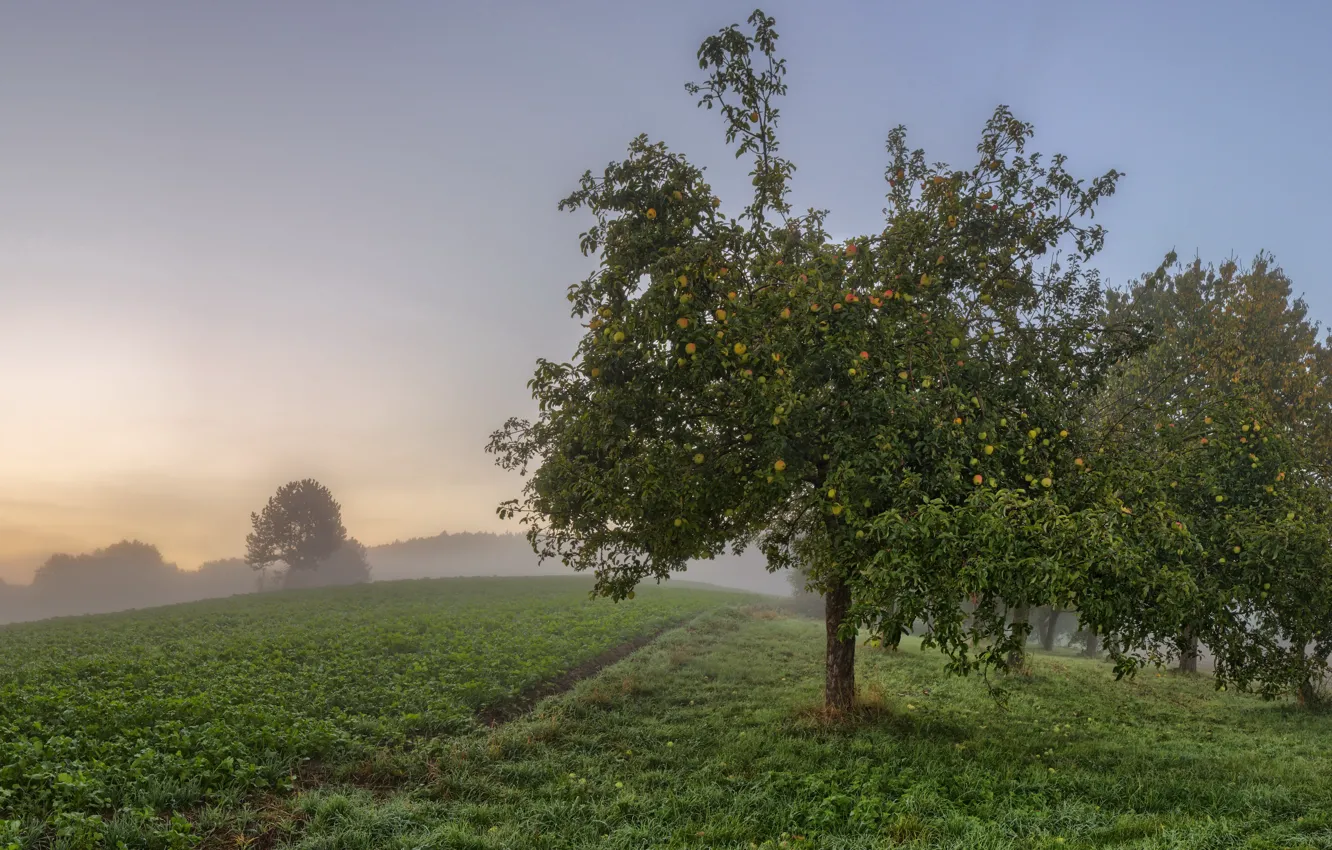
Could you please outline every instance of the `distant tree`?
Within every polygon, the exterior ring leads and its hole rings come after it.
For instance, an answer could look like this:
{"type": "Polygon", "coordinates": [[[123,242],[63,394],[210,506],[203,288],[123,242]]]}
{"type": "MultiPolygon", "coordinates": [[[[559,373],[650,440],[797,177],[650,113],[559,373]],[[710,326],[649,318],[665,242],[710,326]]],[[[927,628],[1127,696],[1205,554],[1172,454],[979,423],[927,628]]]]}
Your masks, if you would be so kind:
{"type": "Polygon", "coordinates": [[[1073,633],[1070,640],[1070,646],[1082,648],[1081,656],[1093,658],[1099,657],[1101,646],[1100,636],[1093,630],[1083,628],[1080,621],[1078,627],[1073,633]]]}
{"type": "Polygon", "coordinates": [[[187,582],[190,598],[211,598],[252,593],[259,589],[258,577],[243,558],[228,558],[202,563],[196,572],[188,575],[187,582]]]}
{"type": "Polygon", "coordinates": [[[1041,623],[1039,631],[1040,642],[1042,649],[1048,652],[1053,650],[1058,634],[1058,627],[1061,615],[1066,611],[1056,606],[1046,606],[1041,613],[1041,623]]]}
{"type": "Polygon", "coordinates": [[[313,570],[339,550],[348,538],[341,517],[341,508],[328,489],[312,478],[285,484],[269,500],[262,512],[252,514],[252,531],[246,538],[247,549],[245,561],[254,570],[263,570],[281,561],[291,571],[313,570]]]}
{"type": "Polygon", "coordinates": [[[539,361],[530,386],[540,412],[535,422],[512,419],[491,437],[490,449],[503,467],[531,473],[521,498],[501,505],[500,516],[520,518],[537,553],[597,574],[596,592],[618,599],[631,596],[637,583],[733,547],[757,545],[773,570],[800,565],[825,600],[827,708],[847,710],[855,700],[854,653],[860,626],[927,621],[925,641],[946,651],[954,673],[1001,665],[1027,639],[1027,623],[1008,632],[1009,607],[1058,603],[1098,620],[1140,603],[1155,564],[1113,552],[1122,504],[1104,478],[1084,464],[1094,436],[1079,426],[1081,408],[1137,337],[1105,326],[1100,280],[1083,266],[1102,248],[1104,230],[1088,220],[1119,179],[1114,171],[1088,181],[1068,173],[1064,156],[1046,158],[1025,148],[1034,130],[1001,106],[982,131],[976,165],[955,170],[908,148],[902,127],[888,139],[888,221],[845,243],[828,235],[821,210],[797,214],[786,199],[794,166],[778,154],[776,101],[786,90],[773,20],[756,11],[752,37],[731,26],[704,42],[697,56],[709,79],[690,88],[702,105],[720,112],[738,156],[753,155],[753,197],[738,218],[727,218],[701,170],[642,136],[630,145],[629,158],[583,180],[561,207],[588,210],[594,218],[581,243],[599,267],[567,295],[587,329],[572,363],[539,361]]]}
{"type": "Polygon", "coordinates": [[[803,569],[793,568],[788,571],[787,577],[792,589],[792,607],[799,614],[812,617],[822,617],[824,608],[822,596],[816,591],[810,589],[808,575],[803,569]]]}
{"type": "Polygon", "coordinates": [[[366,547],[354,538],[349,538],[340,548],[320,564],[318,570],[298,570],[288,569],[282,577],[282,586],[287,589],[305,588],[365,583],[371,581],[371,568],[367,558],[366,547]]]}
{"type": "Polygon", "coordinates": [[[1012,608],[1010,626],[1012,644],[1008,651],[1005,662],[1006,668],[1010,670],[1020,670],[1025,666],[1026,658],[1026,645],[1029,639],[1031,626],[1030,620],[1031,606],[1027,601],[1023,601],[1012,608]]]}
{"type": "Polygon", "coordinates": [[[43,616],[106,612],[179,602],[182,575],[175,565],[165,561],[156,546],[136,540],[125,540],[87,554],[54,554],[37,568],[30,590],[33,601],[43,616]]]}
{"type": "Polygon", "coordinates": [[[1175,533],[1155,546],[1152,556],[1187,570],[1190,590],[1169,602],[1180,614],[1176,623],[1116,635],[1151,651],[1162,645],[1186,673],[1196,671],[1201,644],[1213,654],[1217,683],[1256,689],[1269,697],[1289,688],[1307,695],[1309,678],[1324,669],[1332,644],[1332,521],[1328,487],[1332,479],[1332,354],[1300,299],[1291,297],[1291,284],[1269,255],[1259,255],[1248,269],[1231,262],[1208,268],[1199,261],[1178,267],[1172,254],[1157,272],[1110,300],[1110,312],[1150,323],[1159,331],[1157,343],[1135,357],[1123,375],[1134,403],[1122,418],[1142,459],[1142,485],[1174,515],[1175,533]]]}

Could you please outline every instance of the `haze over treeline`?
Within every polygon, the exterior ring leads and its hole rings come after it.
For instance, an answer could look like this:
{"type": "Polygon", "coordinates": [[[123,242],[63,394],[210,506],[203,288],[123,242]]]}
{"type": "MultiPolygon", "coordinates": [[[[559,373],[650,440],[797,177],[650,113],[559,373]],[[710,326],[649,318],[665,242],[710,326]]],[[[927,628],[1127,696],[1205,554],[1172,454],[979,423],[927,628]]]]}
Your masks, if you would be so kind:
{"type": "MultiPolygon", "coordinates": [[[[164,559],[158,547],[145,541],[125,540],[88,553],[51,555],[36,571],[30,585],[0,582],[0,623],[127,610],[250,593],[374,581],[472,576],[512,576],[569,575],[573,572],[556,561],[539,564],[524,536],[513,534],[443,532],[433,537],[408,539],[367,548],[354,539],[316,570],[295,572],[282,569],[254,570],[240,557],[211,560],[195,570],[183,569],[164,559]]],[[[766,572],[761,555],[748,553],[743,556],[693,564],[678,578],[782,595],[789,590],[784,576],[766,572]]]]}

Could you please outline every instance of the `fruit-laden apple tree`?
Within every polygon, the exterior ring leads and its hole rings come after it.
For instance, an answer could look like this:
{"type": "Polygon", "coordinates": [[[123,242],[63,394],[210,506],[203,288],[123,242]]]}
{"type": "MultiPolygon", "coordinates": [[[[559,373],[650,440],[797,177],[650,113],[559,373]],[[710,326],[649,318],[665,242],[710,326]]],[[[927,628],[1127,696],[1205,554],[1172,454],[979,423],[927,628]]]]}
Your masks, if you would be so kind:
{"type": "Polygon", "coordinates": [[[488,445],[500,465],[529,475],[521,498],[500,505],[500,516],[520,518],[537,553],[596,574],[596,593],[623,599],[646,577],[660,580],[694,560],[758,545],[773,570],[800,565],[826,601],[828,707],[842,710],[853,704],[855,635],[859,625],[922,619],[960,673],[1003,662],[1018,640],[1006,630],[1002,609],[1019,604],[1062,604],[1095,621],[1143,598],[1140,586],[1163,581],[1154,563],[1126,557],[1109,569],[1123,506],[1085,459],[1094,436],[1079,427],[1081,406],[1096,395],[1110,365],[1140,344],[1137,336],[1105,326],[1100,281],[1083,265],[1102,247],[1104,231],[1089,220],[1098,202],[1115,191],[1117,171],[1083,182],[1066,171],[1064,157],[1027,152],[1032,129],[1000,107],[983,130],[974,167],[955,171],[909,149],[901,127],[888,136],[886,223],[877,232],[848,240],[832,240],[819,210],[796,214],[787,196],[794,165],[779,156],[777,99],[786,91],[773,20],[756,11],[748,35],[735,25],[706,40],[697,55],[708,79],[688,87],[703,107],[720,112],[737,157],[752,156],[753,198],[729,218],[699,169],[660,143],[636,138],[626,159],[585,177],[561,208],[588,210],[594,218],[580,245],[599,265],[587,279],[570,287],[569,300],[587,328],[572,362],[539,361],[530,385],[539,413],[534,421],[510,419],[488,445]]]}
{"type": "Polygon", "coordinates": [[[252,531],[246,538],[247,551],[245,560],[253,569],[260,570],[282,561],[293,572],[313,570],[340,550],[347,541],[347,533],[342,521],[340,506],[326,487],[311,478],[284,484],[270,499],[262,511],[251,515],[252,531]]]}
{"type": "Polygon", "coordinates": [[[1229,262],[1215,270],[1197,262],[1168,271],[1175,259],[1110,301],[1110,310],[1156,327],[1155,344],[1137,355],[1116,380],[1124,383],[1133,408],[1123,417],[1149,483],[1174,517],[1174,538],[1161,541],[1153,556],[1188,569],[1191,585],[1178,630],[1162,633],[1150,628],[1138,637],[1144,646],[1167,646],[1185,670],[1195,670],[1200,642],[1214,654],[1217,684],[1258,690],[1268,698],[1292,689],[1306,697],[1311,677],[1322,674],[1332,642],[1332,527],[1327,490],[1332,399],[1328,351],[1300,300],[1291,298],[1290,283],[1268,257],[1260,255],[1248,270],[1229,262]]]}

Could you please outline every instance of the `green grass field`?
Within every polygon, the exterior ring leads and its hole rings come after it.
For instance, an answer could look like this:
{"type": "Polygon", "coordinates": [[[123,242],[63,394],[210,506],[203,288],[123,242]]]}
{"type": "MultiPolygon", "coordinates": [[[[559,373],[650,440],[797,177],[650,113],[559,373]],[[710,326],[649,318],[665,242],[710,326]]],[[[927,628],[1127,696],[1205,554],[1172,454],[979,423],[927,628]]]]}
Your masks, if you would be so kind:
{"type": "MultiPolygon", "coordinates": [[[[1146,671],[1133,681],[1115,682],[1105,663],[1054,655],[1034,656],[1031,676],[1005,680],[1010,702],[1000,710],[981,681],[946,678],[939,657],[908,639],[898,654],[862,648],[859,667],[863,709],[855,718],[829,723],[821,715],[822,624],[757,607],[738,594],[645,589],[630,606],[588,602],[577,580],[528,586],[514,579],[399,584],[202,605],[4,630],[6,672],[27,671],[14,688],[29,708],[4,705],[5,723],[31,722],[40,703],[46,740],[82,741],[85,773],[101,741],[118,741],[101,773],[126,777],[120,788],[143,790],[174,775],[125,761],[129,740],[166,730],[195,729],[209,760],[225,751],[274,753],[257,771],[268,783],[195,795],[209,804],[184,805],[180,788],[137,818],[124,812],[101,828],[108,846],[363,848],[887,848],[1332,848],[1332,715],[1213,690],[1209,679],[1146,671]],[[489,729],[463,719],[526,683],[681,616],[691,622],[509,722],[489,729]],[[242,727],[245,716],[302,731],[295,739],[242,727]],[[138,732],[109,731],[125,718],[136,718],[138,732]],[[319,761],[287,771],[319,747],[319,761]],[[150,701],[131,711],[130,692],[150,701]],[[281,661],[298,645],[300,663],[281,661]],[[58,705],[79,708],[62,718],[58,705]]],[[[31,847],[51,843],[56,821],[28,836],[31,847]]],[[[65,820],[66,847],[88,840],[65,820]]],[[[162,764],[196,765],[183,751],[162,764]]]]}
{"type": "Polygon", "coordinates": [[[56,838],[64,846],[184,844],[201,812],[232,807],[258,793],[286,792],[296,769],[354,764],[376,751],[408,752],[421,738],[465,733],[479,709],[505,704],[533,684],[551,679],[610,649],[743,595],[723,592],[646,588],[631,602],[589,601],[590,579],[462,579],[402,582],[218,600],[124,614],[67,619],[0,628],[0,846],[44,844],[56,838]]]}
{"type": "Polygon", "coordinates": [[[853,722],[830,725],[819,719],[822,625],[806,620],[731,612],[708,615],[501,729],[438,742],[426,751],[384,757],[375,770],[296,793],[217,824],[211,847],[240,843],[301,848],[781,848],[1330,848],[1332,840],[1332,717],[1211,689],[1209,680],[1148,672],[1134,682],[1116,682],[1102,662],[1037,655],[1031,677],[1014,682],[1007,711],[998,711],[982,682],[944,679],[940,659],[908,641],[899,654],[863,651],[860,672],[868,710],[853,722]]]}

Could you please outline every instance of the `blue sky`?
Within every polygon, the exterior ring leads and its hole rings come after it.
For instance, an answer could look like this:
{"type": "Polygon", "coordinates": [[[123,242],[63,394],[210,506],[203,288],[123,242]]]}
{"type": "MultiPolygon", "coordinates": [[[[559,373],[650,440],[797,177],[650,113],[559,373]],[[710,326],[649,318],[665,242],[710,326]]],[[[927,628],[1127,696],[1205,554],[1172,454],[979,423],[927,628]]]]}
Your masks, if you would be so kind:
{"type": "MultiPolygon", "coordinates": [[[[519,487],[481,451],[489,432],[508,415],[530,410],[524,384],[536,356],[567,357],[578,332],[562,293],[590,268],[576,247],[585,219],[555,210],[585,168],[600,169],[642,131],[705,165],[721,197],[737,208],[747,188],[746,168],[725,150],[717,117],[696,108],[682,86],[699,75],[694,56],[700,39],[752,12],[751,3],[505,2],[51,2],[0,5],[0,470],[0,576],[21,577],[43,554],[141,536],[184,565],[241,551],[249,515],[286,479],[315,475],[341,498],[350,531],[370,543],[445,530],[501,529],[492,508],[519,487]]],[[[1324,3],[769,3],[791,71],[782,127],[784,152],[798,164],[793,201],[832,210],[830,225],[839,235],[877,230],[883,204],[884,136],[899,122],[931,159],[970,164],[981,125],[1000,102],[1037,126],[1036,149],[1068,153],[1073,172],[1090,177],[1115,167],[1128,175],[1098,216],[1110,233],[1098,267],[1115,284],[1154,268],[1168,249],[1214,261],[1272,250],[1320,319],[1332,319],[1332,290],[1316,257],[1331,229],[1331,12],[1324,3]]]]}

